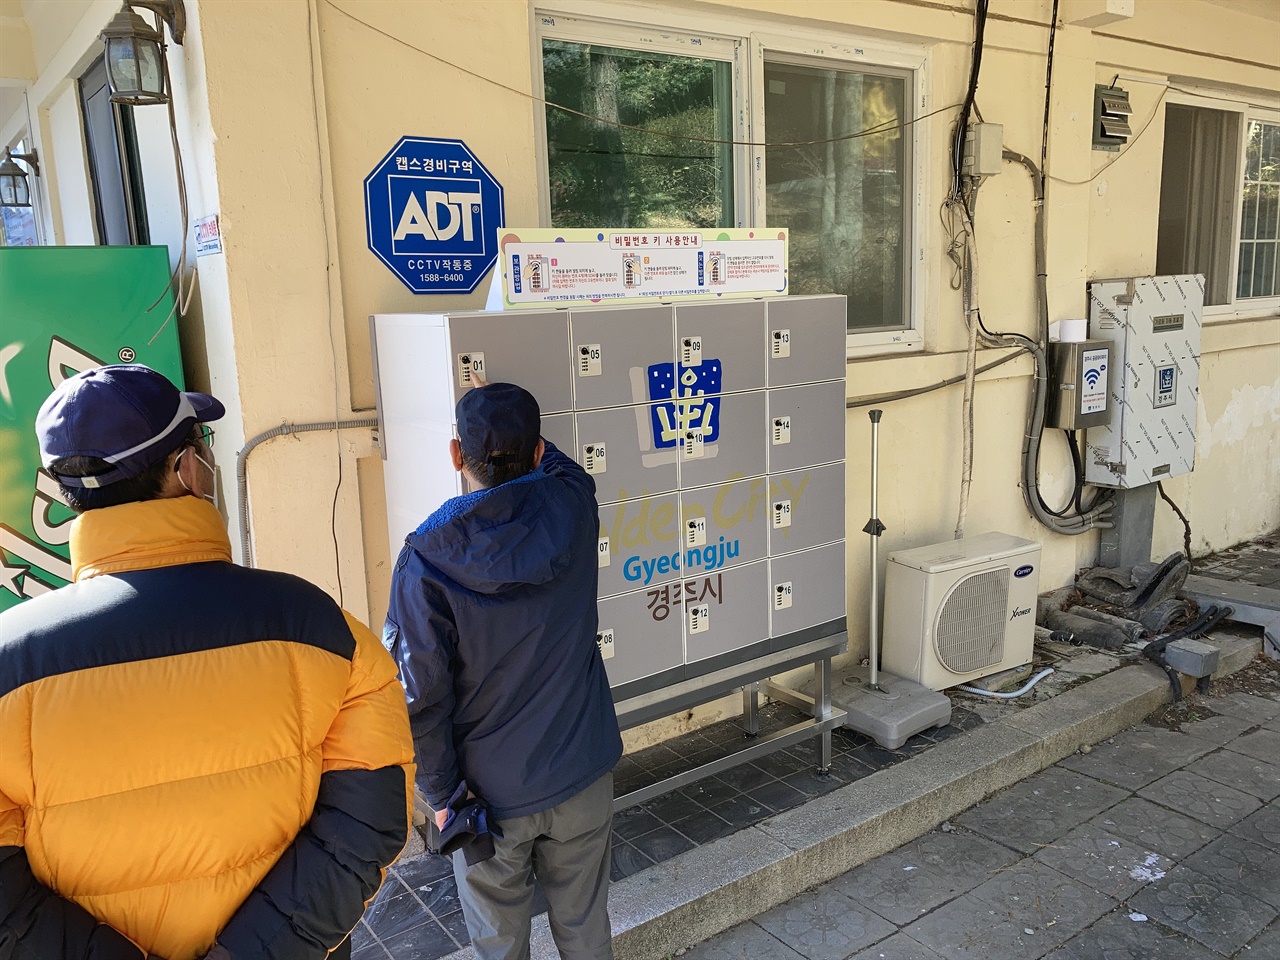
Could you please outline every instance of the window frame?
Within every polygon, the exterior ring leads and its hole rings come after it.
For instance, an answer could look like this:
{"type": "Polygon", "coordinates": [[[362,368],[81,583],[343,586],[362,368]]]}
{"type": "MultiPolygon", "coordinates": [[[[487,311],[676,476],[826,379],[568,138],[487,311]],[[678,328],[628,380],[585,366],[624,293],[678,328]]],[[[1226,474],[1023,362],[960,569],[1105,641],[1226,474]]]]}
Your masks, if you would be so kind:
{"type": "Polygon", "coordinates": [[[1236,113],[1239,117],[1239,129],[1235,153],[1236,159],[1232,191],[1233,197],[1229,228],[1230,243],[1229,274],[1230,303],[1203,307],[1203,323],[1214,324],[1271,316],[1280,313],[1280,293],[1270,297],[1242,298],[1237,295],[1241,240],[1240,236],[1244,179],[1247,167],[1246,146],[1250,121],[1280,125],[1280,103],[1270,107],[1222,95],[1209,89],[1189,86],[1182,89],[1169,88],[1168,104],[1236,113]]]}
{"type": "MultiPolygon", "coordinates": [[[[931,98],[928,48],[880,40],[868,41],[838,28],[822,32],[762,23],[747,16],[733,16],[734,32],[724,32],[724,19],[622,2],[606,6],[589,0],[550,0],[531,12],[531,58],[535,96],[544,96],[543,39],[597,44],[730,61],[735,141],[764,142],[764,66],[767,61],[902,77],[906,82],[910,121],[929,110],[931,98]]],[[[930,270],[924,252],[929,236],[929,180],[924,165],[929,152],[928,123],[914,122],[908,127],[903,247],[904,289],[904,327],[846,334],[846,357],[924,350],[923,313],[930,270]]],[[[738,228],[761,225],[766,207],[764,148],[740,145],[733,148],[735,221],[738,228]]],[[[549,169],[545,106],[535,100],[534,109],[540,226],[551,225],[549,169]]]]}

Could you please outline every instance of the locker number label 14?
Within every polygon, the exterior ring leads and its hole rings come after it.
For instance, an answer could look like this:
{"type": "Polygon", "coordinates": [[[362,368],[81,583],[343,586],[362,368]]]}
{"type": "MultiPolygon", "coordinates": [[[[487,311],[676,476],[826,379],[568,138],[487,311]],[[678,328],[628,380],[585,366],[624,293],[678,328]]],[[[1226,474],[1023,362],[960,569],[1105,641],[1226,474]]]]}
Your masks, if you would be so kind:
{"type": "Polygon", "coordinates": [[[785,358],[790,356],[790,329],[779,329],[772,332],[770,351],[772,358],[785,358]]]}
{"type": "Polygon", "coordinates": [[[596,475],[605,473],[607,468],[606,455],[606,447],[604,443],[592,443],[583,446],[583,458],[582,465],[587,473],[596,475]]]}
{"type": "Polygon", "coordinates": [[[613,659],[615,652],[615,641],[614,628],[610,627],[601,629],[596,636],[596,641],[603,660],[613,659]]]}
{"type": "Polygon", "coordinates": [[[785,416],[781,417],[775,417],[772,422],[772,433],[771,437],[773,445],[789,444],[791,440],[791,420],[790,416],[785,416]]]}
{"type": "Polygon", "coordinates": [[[470,387],[476,384],[477,378],[482,381],[487,380],[487,373],[485,365],[485,357],[483,352],[458,354],[458,382],[460,387],[470,387]]]}
{"type": "Polygon", "coordinates": [[[793,581],[786,581],[781,583],[776,584],[774,588],[773,607],[776,610],[786,609],[792,606],[793,581]]]}
{"type": "Polygon", "coordinates": [[[689,623],[689,633],[696,634],[709,630],[709,604],[701,604],[688,607],[689,623]]]}
{"type": "Polygon", "coordinates": [[[773,502],[772,521],[772,525],[774,529],[787,528],[791,526],[792,505],[792,501],[788,499],[773,502]]]}
{"type": "Polygon", "coordinates": [[[601,344],[580,344],[578,348],[578,376],[583,377],[593,377],[602,375],[601,356],[601,344]]]}

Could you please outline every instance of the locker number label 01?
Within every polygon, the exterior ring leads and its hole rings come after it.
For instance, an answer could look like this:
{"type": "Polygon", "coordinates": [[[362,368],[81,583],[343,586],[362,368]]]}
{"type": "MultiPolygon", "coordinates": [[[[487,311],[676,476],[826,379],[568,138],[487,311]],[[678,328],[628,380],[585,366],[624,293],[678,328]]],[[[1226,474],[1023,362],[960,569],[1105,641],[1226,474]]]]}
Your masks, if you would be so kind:
{"type": "Polygon", "coordinates": [[[772,443],[775,445],[788,444],[791,442],[791,419],[789,415],[784,417],[775,417],[772,422],[772,443]]]}
{"type": "Polygon", "coordinates": [[[681,338],[681,363],[685,366],[699,366],[702,362],[702,339],[699,335],[681,338]]]}
{"type": "Polygon", "coordinates": [[[771,341],[771,358],[785,358],[790,356],[790,329],[779,329],[772,332],[771,341]]]}
{"type": "Polygon", "coordinates": [[[606,457],[606,445],[601,443],[584,444],[582,465],[588,474],[596,475],[605,473],[607,468],[606,457]]]}
{"type": "Polygon", "coordinates": [[[788,499],[773,502],[772,525],[775,529],[791,527],[792,501],[788,499]]]}
{"type": "Polygon", "coordinates": [[[578,373],[580,377],[593,377],[602,375],[601,358],[601,344],[583,344],[578,346],[578,373]]]}
{"type": "Polygon", "coordinates": [[[609,566],[611,561],[610,546],[610,541],[609,537],[601,537],[598,541],[598,567],[603,568],[609,566]]]}
{"type": "Polygon", "coordinates": [[[704,546],[706,542],[706,517],[691,517],[686,522],[686,546],[693,547],[697,547],[704,546]]]}
{"type": "Polygon", "coordinates": [[[614,627],[600,629],[596,636],[596,641],[603,660],[613,659],[615,652],[615,638],[614,627]]]}
{"type": "Polygon", "coordinates": [[[487,375],[485,363],[485,357],[483,352],[458,354],[458,381],[460,386],[465,387],[474,386],[478,380],[482,381],[487,380],[487,375]]]}
{"type": "Polygon", "coordinates": [[[773,607],[776,610],[786,609],[792,607],[793,597],[793,581],[785,581],[774,586],[773,607]]]}
{"type": "Polygon", "coordinates": [[[689,614],[689,633],[694,634],[701,633],[709,630],[709,604],[693,605],[688,608],[689,614]]]}
{"type": "Polygon", "coordinates": [[[686,430],[683,441],[683,452],[686,459],[704,458],[705,438],[702,428],[686,430]]]}

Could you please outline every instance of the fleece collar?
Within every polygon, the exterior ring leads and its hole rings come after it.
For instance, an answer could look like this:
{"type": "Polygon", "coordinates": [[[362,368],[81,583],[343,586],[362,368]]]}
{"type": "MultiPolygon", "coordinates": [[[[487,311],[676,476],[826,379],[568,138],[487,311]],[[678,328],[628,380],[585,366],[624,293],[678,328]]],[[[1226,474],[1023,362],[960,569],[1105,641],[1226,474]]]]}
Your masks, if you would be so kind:
{"type": "Polygon", "coordinates": [[[77,581],[95,576],[190,563],[231,560],[231,549],[223,518],[211,504],[199,497],[184,496],[132,503],[85,512],[74,521],[71,530],[70,546],[73,577],[77,581]]]}

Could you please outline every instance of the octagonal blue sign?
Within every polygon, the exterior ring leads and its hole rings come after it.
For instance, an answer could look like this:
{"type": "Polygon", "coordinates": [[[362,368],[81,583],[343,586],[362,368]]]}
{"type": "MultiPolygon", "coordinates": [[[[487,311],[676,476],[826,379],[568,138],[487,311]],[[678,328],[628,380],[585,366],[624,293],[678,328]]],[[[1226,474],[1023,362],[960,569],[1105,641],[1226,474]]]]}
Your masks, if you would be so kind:
{"type": "Polygon", "coordinates": [[[498,255],[496,230],[505,224],[503,188],[461,140],[403,137],[364,180],[368,246],[415,294],[470,293],[494,265],[498,255]]]}

